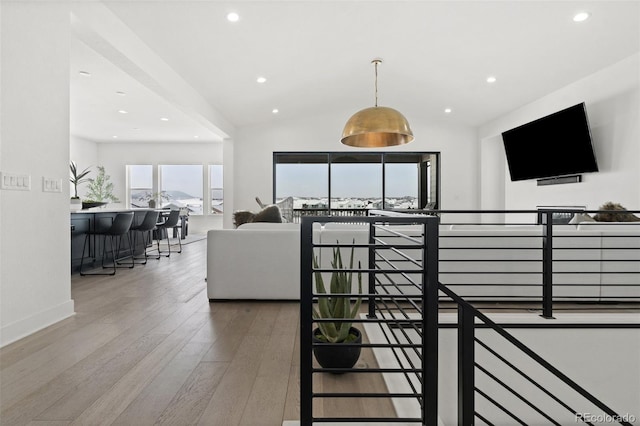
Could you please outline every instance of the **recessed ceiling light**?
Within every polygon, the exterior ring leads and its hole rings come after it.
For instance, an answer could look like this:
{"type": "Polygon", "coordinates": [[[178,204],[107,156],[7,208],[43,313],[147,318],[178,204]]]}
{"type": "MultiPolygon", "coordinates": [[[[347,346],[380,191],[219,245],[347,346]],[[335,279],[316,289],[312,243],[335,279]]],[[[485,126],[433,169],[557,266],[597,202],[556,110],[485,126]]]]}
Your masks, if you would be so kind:
{"type": "Polygon", "coordinates": [[[136,131],[140,130],[141,129],[136,127],[134,128],[130,129],[136,131]]]}
{"type": "Polygon", "coordinates": [[[261,83],[261,84],[266,82],[267,80],[266,78],[261,76],[262,77],[258,77],[256,81],[258,82],[256,83],[261,83]]]}
{"type": "Polygon", "coordinates": [[[90,73],[86,71],[79,71],[79,74],[83,76],[91,76],[91,73],[90,73]]]}
{"type": "Polygon", "coordinates": [[[199,138],[199,135],[194,135],[194,138],[197,138],[195,139],[199,138]]]}
{"type": "Polygon", "coordinates": [[[116,135],[111,136],[114,138],[118,138],[118,136],[116,135]]]}
{"type": "Polygon", "coordinates": [[[573,21],[576,22],[583,22],[590,18],[590,16],[591,16],[589,12],[583,12],[580,12],[575,15],[574,14],[573,21]]]}
{"type": "Polygon", "coordinates": [[[491,76],[487,77],[486,81],[488,82],[486,83],[495,83],[497,80],[495,76],[491,76]]]}
{"type": "Polygon", "coordinates": [[[239,14],[235,12],[229,12],[226,17],[228,21],[233,22],[237,22],[239,19],[239,14]]]}
{"type": "Polygon", "coordinates": [[[164,121],[169,121],[169,119],[165,117],[163,117],[159,120],[164,121]]]}
{"type": "Polygon", "coordinates": [[[447,108],[443,110],[445,111],[444,112],[448,114],[452,112],[452,109],[451,108],[447,108]]]}
{"type": "Polygon", "coordinates": [[[277,109],[273,109],[272,112],[274,114],[276,114],[280,111],[277,109]]]}
{"type": "Polygon", "coordinates": [[[125,96],[126,94],[125,92],[121,91],[117,91],[116,94],[121,96],[125,96]]]}
{"type": "Polygon", "coordinates": [[[123,114],[127,114],[129,113],[125,110],[118,110],[119,113],[123,114]]]}

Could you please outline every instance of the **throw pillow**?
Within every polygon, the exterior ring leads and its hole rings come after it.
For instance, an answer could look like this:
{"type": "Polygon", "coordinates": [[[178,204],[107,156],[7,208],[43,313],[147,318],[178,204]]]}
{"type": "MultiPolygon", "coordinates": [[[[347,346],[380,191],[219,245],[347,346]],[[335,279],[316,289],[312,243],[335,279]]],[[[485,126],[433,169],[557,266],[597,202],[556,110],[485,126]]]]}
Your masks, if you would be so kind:
{"type": "Polygon", "coordinates": [[[234,221],[234,225],[236,228],[245,223],[247,223],[252,222],[254,217],[255,217],[255,213],[249,211],[243,210],[238,211],[234,212],[233,217],[234,221]]]}
{"type": "Polygon", "coordinates": [[[573,217],[568,223],[571,224],[576,224],[587,222],[593,222],[597,221],[594,218],[589,215],[585,213],[576,213],[573,217]]]}
{"type": "Polygon", "coordinates": [[[619,203],[607,202],[600,207],[599,210],[616,211],[621,211],[622,213],[607,212],[605,213],[597,213],[594,217],[595,221],[606,222],[633,222],[640,221],[640,219],[631,213],[627,212],[625,208],[619,203]]]}
{"type": "Polygon", "coordinates": [[[268,205],[262,210],[254,216],[252,222],[263,222],[278,223],[282,223],[282,218],[280,210],[277,205],[268,205]]]}

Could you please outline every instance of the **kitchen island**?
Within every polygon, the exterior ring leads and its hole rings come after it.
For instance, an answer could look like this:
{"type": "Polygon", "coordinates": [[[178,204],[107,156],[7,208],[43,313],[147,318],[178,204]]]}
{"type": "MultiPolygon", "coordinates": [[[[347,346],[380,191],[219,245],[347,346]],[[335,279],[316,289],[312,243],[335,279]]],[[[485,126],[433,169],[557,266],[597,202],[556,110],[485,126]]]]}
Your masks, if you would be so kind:
{"type": "MultiPolygon", "coordinates": [[[[79,272],[86,232],[93,232],[108,229],[111,225],[113,220],[118,213],[127,212],[134,212],[134,216],[133,225],[138,224],[142,222],[146,213],[149,209],[122,209],[94,208],[90,209],[70,212],[71,234],[71,273],[79,272]]],[[[85,250],[85,265],[90,265],[93,261],[95,265],[99,265],[102,257],[102,237],[90,236],[88,246],[85,250]]],[[[129,255],[128,245],[125,242],[122,246],[121,256],[129,255]]],[[[137,244],[139,248],[135,249],[136,253],[142,253],[143,248],[141,244],[137,244]]],[[[109,243],[106,248],[109,249],[109,243]]]]}

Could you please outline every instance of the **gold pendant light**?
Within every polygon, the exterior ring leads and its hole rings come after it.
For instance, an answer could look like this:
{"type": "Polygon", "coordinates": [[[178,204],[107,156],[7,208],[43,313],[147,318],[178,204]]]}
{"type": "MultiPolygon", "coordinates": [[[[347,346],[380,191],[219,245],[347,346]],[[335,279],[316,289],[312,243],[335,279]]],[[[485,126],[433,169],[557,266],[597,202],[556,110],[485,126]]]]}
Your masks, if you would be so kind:
{"type": "Polygon", "coordinates": [[[399,111],[388,107],[378,107],[378,100],[377,73],[377,65],[383,61],[377,58],[372,61],[375,68],[375,106],[364,109],[356,113],[347,121],[342,134],[341,142],[346,145],[364,148],[373,148],[393,146],[406,144],[412,141],[414,137],[407,120],[399,111]]]}

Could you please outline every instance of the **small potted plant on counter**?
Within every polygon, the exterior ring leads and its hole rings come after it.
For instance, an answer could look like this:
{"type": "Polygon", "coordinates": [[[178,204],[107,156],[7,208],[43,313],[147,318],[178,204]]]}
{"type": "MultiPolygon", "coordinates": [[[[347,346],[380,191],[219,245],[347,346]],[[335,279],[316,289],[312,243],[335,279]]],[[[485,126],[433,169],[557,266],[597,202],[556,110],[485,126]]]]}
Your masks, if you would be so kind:
{"type": "MultiPolygon", "coordinates": [[[[321,272],[315,272],[316,293],[318,294],[318,309],[313,309],[313,319],[336,319],[341,321],[331,322],[317,322],[318,327],[313,332],[312,339],[314,343],[328,343],[332,345],[314,346],[313,351],[317,361],[324,368],[350,368],[354,366],[359,358],[361,350],[360,346],[344,346],[343,343],[362,343],[362,336],[360,330],[352,326],[351,322],[343,320],[353,319],[358,315],[362,298],[358,297],[353,303],[350,296],[342,296],[341,294],[352,294],[352,271],[344,271],[341,253],[339,248],[333,248],[333,259],[331,263],[333,270],[329,287],[329,291],[327,291],[321,272]]],[[[358,272],[358,294],[362,294],[362,279],[361,272],[358,272]]],[[[349,270],[353,269],[354,248],[352,246],[349,264],[349,270]]],[[[314,268],[319,269],[317,258],[313,257],[314,268]]],[[[357,267],[360,269],[360,262],[357,267]]]]}
{"type": "Polygon", "coordinates": [[[118,198],[113,195],[113,183],[109,182],[110,176],[106,175],[104,166],[98,166],[98,176],[94,179],[88,179],[89,183],[88,187],[87,198],[82,204],[84,209],[106,205],[110,202],[119,202],[118,198]]]}
{"type": "Polygon", "coordinates": [[[162,201],[165,200],[169,201],[169,197],[166,191],[159,191],[161,192],[151,193],[153,194],[149,193],[145,196],[145,199],[148,203],[148,207],[154,209],[159,205],[159,207],[162,207],[162,201]]]}
{"type": "Polygon", "coordinates": [[[70,181],[74,186],[74,196],[70,200],[71,210],[78,210],[82,209],[82,203],[80,198],[78,195],[78,185],[89,180],[85,177],[91,172],[89,167],[80,172],[78,172],[77,164],[71,160],[70,165],[70,181]]]}

